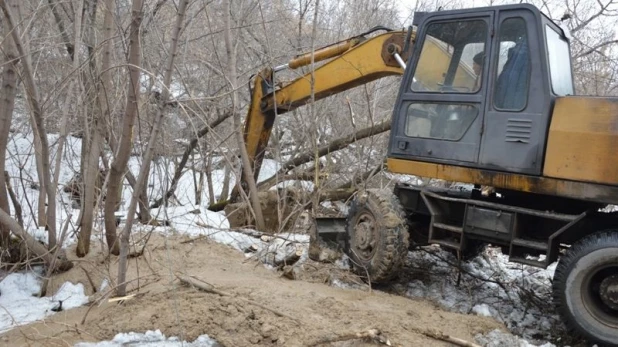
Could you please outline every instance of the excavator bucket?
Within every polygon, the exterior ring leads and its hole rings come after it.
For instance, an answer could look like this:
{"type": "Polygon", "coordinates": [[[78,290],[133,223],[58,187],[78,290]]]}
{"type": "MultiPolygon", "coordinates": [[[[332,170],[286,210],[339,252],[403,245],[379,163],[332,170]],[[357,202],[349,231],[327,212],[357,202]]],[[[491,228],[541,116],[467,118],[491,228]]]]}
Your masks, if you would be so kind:
{"type": "Polygon", "coordinates": [[[316,220],[317,237],[322,241],[330,244],[334,247],[345,247],[346,227],[346,218],[336,217],[318,217],[316,220]]]}
{"type": "Polygon", "coordinates": [[[316,261],[333,261],[339,258],[341,254],[346,248],[346,239],[347,235],[346,230],[346,218],[336,217],[317,217],[315,220],[314,226],[310,232],[310,245],[309,254],[310,258],[316,261]]]}

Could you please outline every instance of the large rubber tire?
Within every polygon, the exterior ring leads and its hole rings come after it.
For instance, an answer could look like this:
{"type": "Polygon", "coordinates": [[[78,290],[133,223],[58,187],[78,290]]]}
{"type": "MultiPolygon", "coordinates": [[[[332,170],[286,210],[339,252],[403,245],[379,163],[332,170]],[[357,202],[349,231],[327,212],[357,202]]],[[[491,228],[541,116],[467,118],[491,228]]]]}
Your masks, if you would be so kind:
{"type": "Polygon", "coordinates": [[[346,228],[347,232],[346,251],[351,260],[352,266],[356,273],[373,283],[381,283],[386,282],[396,277],[402,267],[408,251],[409,242],[406,215],[396,196],[390,190],[371,190],[357,192],[348,214],[346,228]]]}
{"type": "Polygon", "coordinates": [[[553,291],[554,301],[568,329],[574,334],[604,346],[618,346],[618,306],[615,289],[618,281],[618,231],[603,231],[585,237],[573,245],[560,260],[554,276],[553,291]],[[601,294],[603,286],[607,289],[608,284],[614,289],[613,299],[604,298],[601,294]]]}

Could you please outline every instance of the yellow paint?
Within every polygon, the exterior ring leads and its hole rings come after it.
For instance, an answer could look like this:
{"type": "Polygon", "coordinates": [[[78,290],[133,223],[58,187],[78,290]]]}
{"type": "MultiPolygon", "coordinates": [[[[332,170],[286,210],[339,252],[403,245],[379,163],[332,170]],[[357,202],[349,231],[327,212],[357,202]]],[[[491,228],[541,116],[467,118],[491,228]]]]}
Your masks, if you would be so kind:
{"type": "MultiPolygon", "coordinates": [[[[381,53],[386,49],[385,42],[393,36],[401,36],[401,43],[407,34],[403,31],[385,33],[371,38],[365,41],[319,67],[314,72],[315,79],[314,90],[315,98],[320,99],[369,82],[384,77],[392,75],[400,75],[404,72],[400,67],[386,65],[381,53]]],[[[284,110],[298,107],[307,103],[311,97],[311,74],[308,73],[276,91],[274,99],[271,94],[264,97],[267,104],[264,110],[273,109],[275,102],[281,114],[284,110]]]]}
{"type": "MultiPolygon", "coordinates": [[[[361,41],[358,39],[351,39],[317,50],[314,52],[313,57],[314,62],[319,62],[342,54],[357,44],[361,41]]],[[[307,53],[300,56],[296,57],[288,62],[289,69],[296,69],[300,67],[309,65],[311,63],[312,55],[311,53],[307,53]]]]}
{"type": "Polygon", "coordinates": [[[500,172],[450,165],[430,163],[417,161],[388,158],[387,162],[388,172],[440,179],[451,181],[484,185],[500,188],[532,193],[560,196],[584,200],[614,204],[618,203],[618,186],[610,186],[584,182],[579,182],[561,179],[500,172]]]}
{"type": "MultiPolygon", "coordinates": [[[[260,104],[262,96],[262,89],[260,86],[263,80],[263,76],[261,72],[255,78],[251,103],[249,107],[249,111],[245,120],[244,137],[245,144],[250,161],[252,164],[258,153],[258,148],[260,136],[265,132],[265,118],[260,109],[260,104]]],[[[269,130],[267,135],[270,135],[269,130]]]]}
{"type": "Polygon", "coordinates": [[[549,132],[543,175],[556,178],[605,184],[618,185],[618,99],[591,97],[568,96],[556,99],[549,132]]]}

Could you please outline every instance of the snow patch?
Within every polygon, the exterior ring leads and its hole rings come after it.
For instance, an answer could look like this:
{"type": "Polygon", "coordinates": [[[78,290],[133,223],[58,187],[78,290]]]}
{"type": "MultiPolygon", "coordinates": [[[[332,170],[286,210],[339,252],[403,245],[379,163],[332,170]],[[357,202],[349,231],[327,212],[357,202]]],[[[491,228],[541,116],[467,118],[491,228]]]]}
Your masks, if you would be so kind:
{"type": "Polygon", "coordinates": [[[476,335],[475,338],[476,342],[480,344],[485,347],[556,347],[553,343],[545,343],[541,345],[532,344],[529,342],[516,336],[503,332],[499,330],[494,330],[484,335],[480,334],[476,335]]]}
{"type": "Polygon", "coordinates": [[[489,306],[486,304],[478,304],[480,305],[476,305],[472,308],[472,312],[480,316],[491,317],[492,315],[489,306]]]}
{"type": "Polygon", "coordinates": [[[434,246],[430,246],[410,253],[407,260],[411,271],[403,285],[407,296],[412,297],[429,299],[449,310],[462,313],[471,313],[483,316],[490,316],[503,323],[513,333],[531,341],[541,342],[550,341],[556,338],[555,334],[565,330],[551,303],[551,280],[556,267],[555,263],[544,269],[537,268],[508,262],[508,256],[501,253],[499,248],[488,247],[481,255],[468,262],[462,262],[462,271],[459,286],[458,281],[459,273],[456,267],[457,260],[452,254],[434,246]]]}
{"type": "Polygon", "coordinates": [[[145,347],[220,347],[219,343],[207,335],[202,335],[192,342],[181,341],[178,337],[171,337],[167,338],[158,328],[156,331],[148,331],[145,333],[135,333],[137,332],[121,333],[117,334],[111,341],[104,341],[96,343],[92,343],[86,342],[78,343],[73,347],[120,347],[124,346],[145,347]]]}
{"type": "Polygon", "coordinates": [[[57,307],[62,301],[62,309],[65,310],[81,306],[89,302],[88,298],[84,293],[84,288],[82,284],[73,284],[69,282],[64,283],[55,295],[51,297],[44,297],[40,298],[36,296],[40,292],[41,286],[40,278],[33,272],[26,273],[16,273],[10,274],[0,282],[0,333],[11,329],[16,326],[33,322],[44,318],[55,313],[52,308],[57,307]]]}

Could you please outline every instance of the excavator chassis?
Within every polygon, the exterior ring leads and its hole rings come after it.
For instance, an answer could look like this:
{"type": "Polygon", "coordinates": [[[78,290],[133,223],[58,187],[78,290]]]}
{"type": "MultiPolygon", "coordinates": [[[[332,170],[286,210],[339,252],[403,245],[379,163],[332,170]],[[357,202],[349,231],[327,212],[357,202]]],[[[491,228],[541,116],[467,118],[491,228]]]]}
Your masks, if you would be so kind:
{"type": "Polygon", "coordinates": [[[311,238],[314,245],[343,251],[349,256],[353,270],[371,282],[385,282],[397,276],[402,269],[408,248],[436,244],[455,253],[461,261],[476,255],[485,243],[499,246],[511,262],[544,268],[559,260],[553,280],[553,300],[566,325],[584,338],[610,346],[618,346],[618,263],[615,258],[618,247],[618,211],[612,212],[602,204],[560,197],[503,190],[499,190],[489,195],[483,194],[479,186],[461,185],[449,188],[397,184],[393,191],[375,190],[359,191],[353,199],[347,218],[317,218],[315,235],[311,238]]]}
{"type": "MultiPolygon", "coordinates": [[[[465,253],[472,247],[477,248],[478,243],[489,243],[501,247],[504,253],[508,255],[510,261],[543,268],[557,260],[563,245],[573,243],[591,231],[605,229],[618,226],[618,213],[608,213],[598,212],[602,205],[563,198],[533,194],[524,194],[513,191],[498,191],[489,196],[483,196],[479,188],[472,185],[457,186],[453,189],[403,184],[397,184],[393,192],[405,212],[407,220],[411,247],[435,244],[454,251],[465,253]]],[[[315,219],[317,239],[324,245],[346,251],[348,234],[346,218],[336,217],[323,217],[315,219]]]]}

